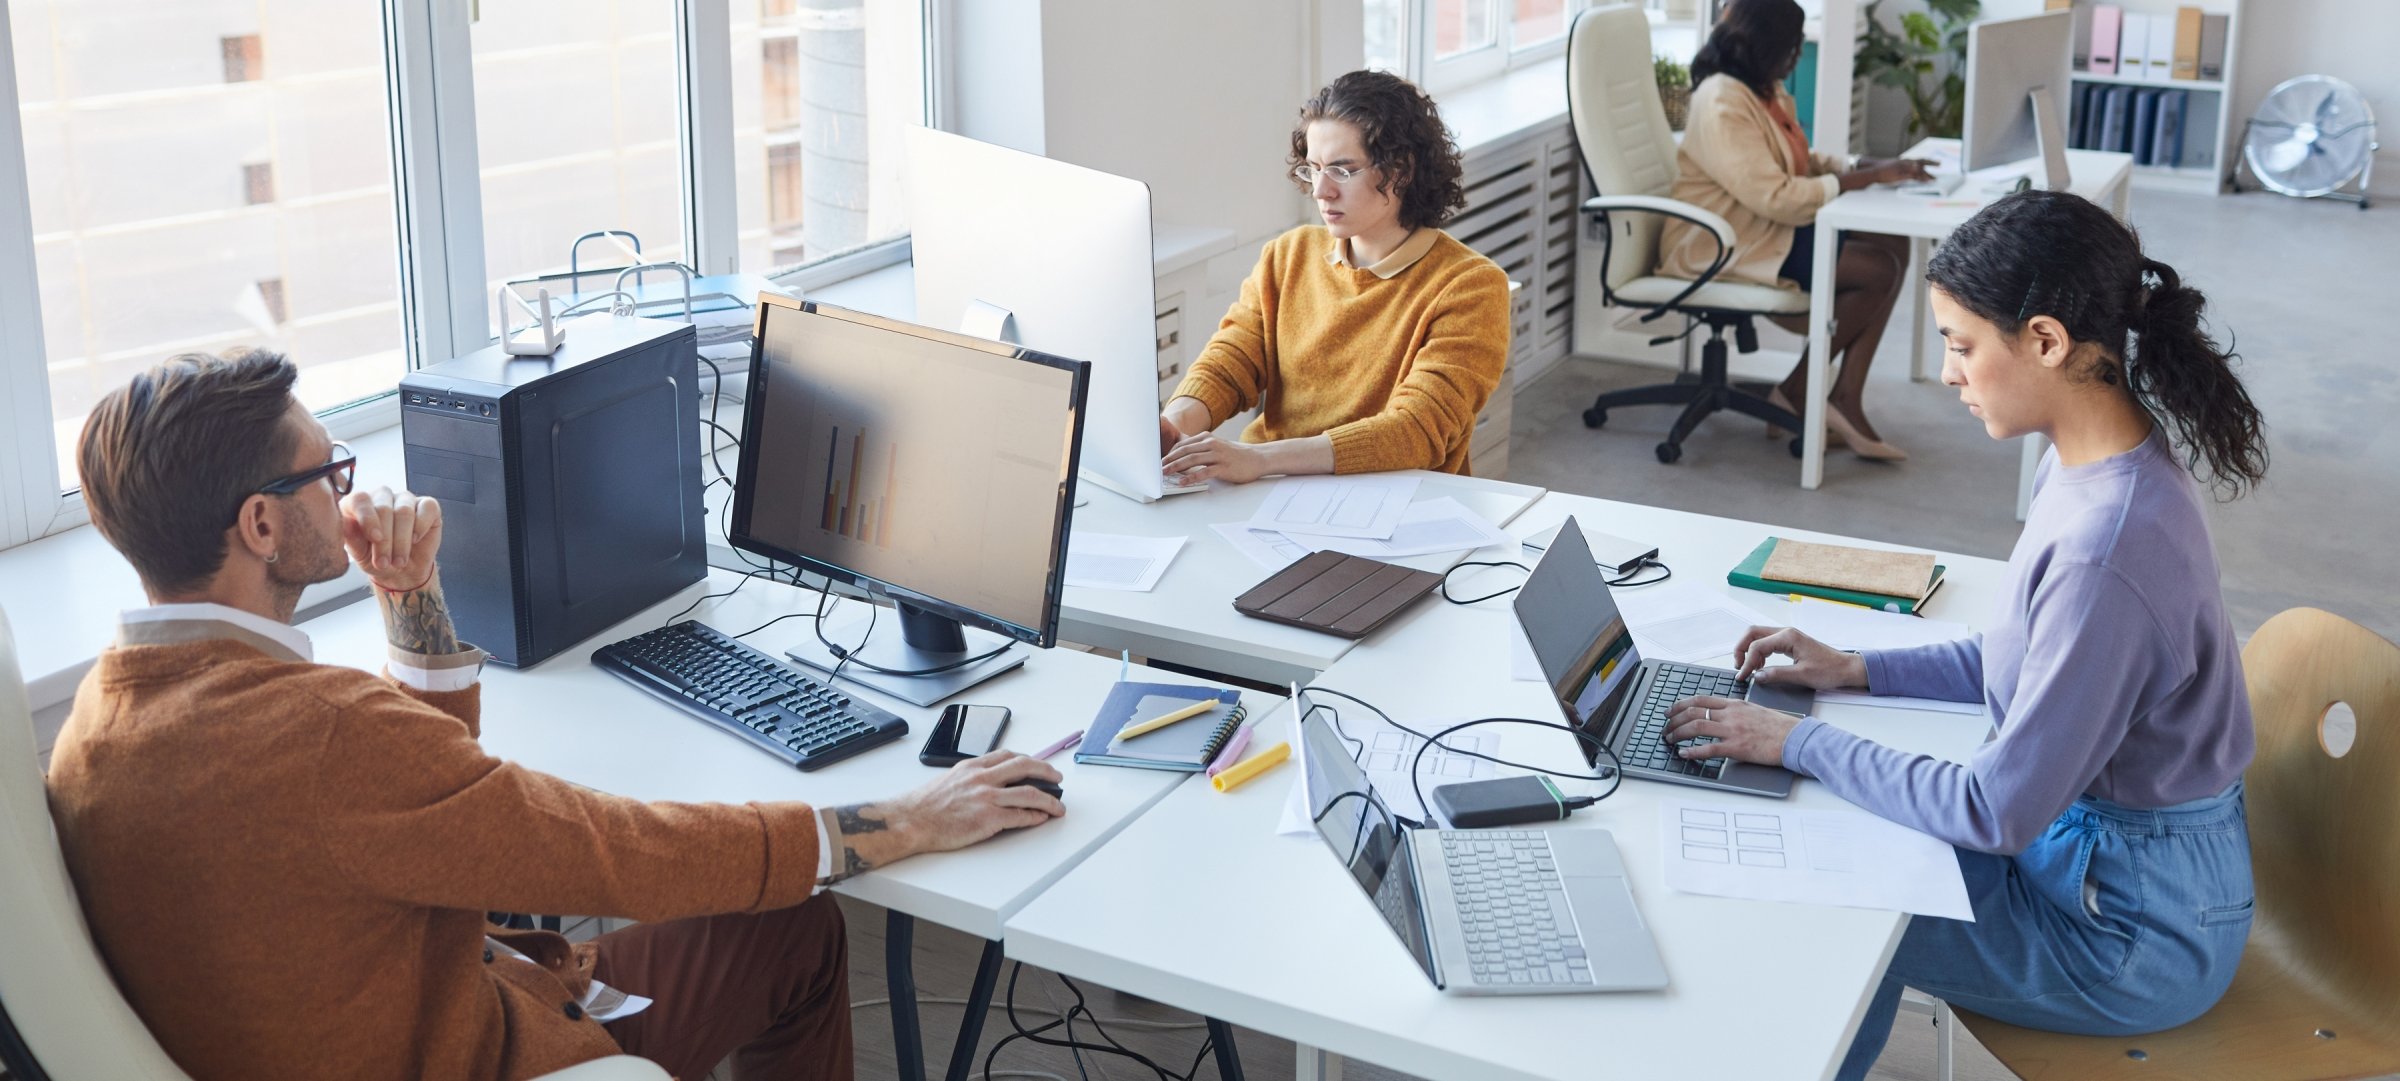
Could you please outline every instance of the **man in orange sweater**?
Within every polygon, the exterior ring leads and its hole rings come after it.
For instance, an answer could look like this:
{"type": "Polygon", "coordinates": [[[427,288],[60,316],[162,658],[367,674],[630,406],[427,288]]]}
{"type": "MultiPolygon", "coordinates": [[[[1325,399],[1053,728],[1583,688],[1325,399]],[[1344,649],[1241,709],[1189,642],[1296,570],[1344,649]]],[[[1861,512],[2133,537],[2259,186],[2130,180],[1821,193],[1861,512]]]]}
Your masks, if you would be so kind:
{"type": "Polygon", "coordinates": [[[291,393],[296,371],[280,356],[255,351],[226,358],[178,356],[110,394],[90,413],[78,454],[93,525],[133,563],[154,606],[130,612],[80,690],[51,762],[47,785],[62,844],[95,939],[130,1002],[172,1058],[197,1079],[521,1079],[622,1051],[656,1060],[686,1081],[700,1081],[730,1052],[743,1078],[848,1078],[852,1062],[842,922],[821,885],[913,854],[956,848],[1063,813],[1054,797],[1010,781],[1059,778],[1048,764],[1003,752],[968,762],[919,790],[878,803],[823,809],[796,802],[741,805],[649,804],[593,792],[487,755],[477,742],[481,651],[456,640],[437,576],[440,506],[430,499],[349,490],[353,462],[291,393]],[[310,641],[288,624],[304,586],[339,576],[353,558],[373,581],[390,648],[387,678],[310,662],[310,641]],[[625,916],[651,921],[577,946],[552,933],[495,931],[485,923],[486,910],[625,916]],[[654,1001],[637,1012],[619,991],[654,1001]]]}
{"type": "Polygon", "coordinates": [[[1300,226],[1269,243],[1229,312],[1161,413],[1162,471],[1183,481],[1250,481],[1264,476],[1427,469],[1466,474],[1476,416],[1500,385],[1510,345],[1509,281],[1502,269],[1439,228],[1463,201],[1459,155],[1430,98],[1399,76],[1362,70],[1342,76],[1303,105],[1287,166],[1315,203],[1324,225],[1300,226]],[[1237,442],[1218,439],[1212,430],[1253,405],[1261,411],[1237,442]]]}

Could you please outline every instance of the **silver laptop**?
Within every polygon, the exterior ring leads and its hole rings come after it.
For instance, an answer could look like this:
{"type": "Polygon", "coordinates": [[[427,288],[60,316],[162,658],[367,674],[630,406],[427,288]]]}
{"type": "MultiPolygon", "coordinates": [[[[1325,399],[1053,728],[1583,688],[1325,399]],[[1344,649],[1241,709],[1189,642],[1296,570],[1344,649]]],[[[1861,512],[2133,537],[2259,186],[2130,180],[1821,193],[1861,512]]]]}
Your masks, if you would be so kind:
{"type": "MultiPolygon", "coordinates": [[[[1732,670],[1641,658],[1603,572],[1594,562],[1580,529],[1570,517],[1513,600],[1516,615],[1568,724],[1592,735],[1613,750],[1627,776],[1777,797],[1788,795],[1794,775],[1783,768],[1722,759],[1681,759],[1664,740],[1667,710],[1678,699],[1701,694],[1743,700],[1804,717],[1814,710],[1814,690],[1740,682],[1732,670]]],[[[1595,766],[1601,764],[1599,748],[1579,740],[1595,766]]]]}
{"type": "Polygon", "coordinates": [[[1669,983],[1663,964],[1631,895],[1614,839],[1604,830],[1421,830],[1406,828],[1388,811],[1324,714],[1313,711],[1306,691],[1298,693],[1304,794],[1317,830],[1438,990],[1461,995],[1546,994],[1664,988],[1669,983]]]}

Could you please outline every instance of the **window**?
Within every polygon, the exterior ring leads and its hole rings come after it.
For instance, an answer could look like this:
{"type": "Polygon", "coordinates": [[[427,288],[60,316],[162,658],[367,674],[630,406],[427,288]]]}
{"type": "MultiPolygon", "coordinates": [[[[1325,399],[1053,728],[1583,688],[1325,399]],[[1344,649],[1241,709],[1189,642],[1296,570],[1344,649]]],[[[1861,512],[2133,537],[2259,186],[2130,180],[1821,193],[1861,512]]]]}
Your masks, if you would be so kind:
{"type": "MultiPolygon", "coordinates": [[[[471,29],[477,154],[480,167],[485,298],[503,281],[568,269],[570,245],[580,234],[611,229],[628,231],[640,239],[642,262],[685,259],[675,5],[657,0],[483,0],[471,29]]],[[[621,251],[596,240],[583,247],[582,266],[622,266],[629,261],[621,251]]],[[[572,289],[606,289],[608,283],[590,278],[572,289]]]]}
{"type": "Polygon", "coordinates": [[[1403,0],[1364,0],[1364,61],[1367,68],[1404,75],[1409,75],[1406,24],[1407,15],[1403,0]]]}
{"type": "MultiPolygon", "coordinates": [[[[1563,54],[1566,34],[1575,14],[1588,5],[1591,0],[1406,0],[1417,23],[1417,46],[1392,51],[1413,57],[1414,79],[1435,94],[1501,74],[1515,67],[1547,60],[1563,54]]],[[[1396,21],[1369,3],[1367,32],[1371,66],[1377,56],[1373,43],[1396,21]]]]}
{"type": "Polygon", "coordinates": [[[840,6],[795,3],[791,0],[733,0],[730,56],[739,270],[760,273],[832,257],[903,236],[907,230],[899,157],[903,129],[927,119],[923,49],[923,5],[917,0],[871,0],[840,6]]]}
{"type": "Polygon", "coordinates": [[[41,339],[52,423],[47,450],[62,488],[76,486],[72,449],[90,405],[133,373],[175,353],[255,346],[285,351],[303,370],[298,392],[312,408],[328,409],[388,390],[403,370],[380,11],[376,0],[321,0],[303,5],[60,3],[8,5],[16,108],[22,128],[41,339]],[[270,47],[279,59],[272,73],[261,62],[270,47]]]}

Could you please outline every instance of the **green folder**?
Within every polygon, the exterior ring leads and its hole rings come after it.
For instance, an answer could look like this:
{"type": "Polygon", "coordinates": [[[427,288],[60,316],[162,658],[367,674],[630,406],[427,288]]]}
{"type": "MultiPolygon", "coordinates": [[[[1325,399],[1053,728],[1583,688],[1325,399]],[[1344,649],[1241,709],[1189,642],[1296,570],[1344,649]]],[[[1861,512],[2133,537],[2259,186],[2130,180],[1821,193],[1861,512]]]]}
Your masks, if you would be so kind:
{"type": "Polygon", "coordinates": [[[1934,567],[1924,598],[1907,598],[1767,579],[1763,575],[1763,569],[1776,547],[1777,538],[1769,537],[1727,575],[1728,582],[1738,587],[1778,594],[1798,594],[1859,605],[1877,610],[1912,614],[1937,591],[1945,576],[1947,566],[1938,564],[1934,567]]]}

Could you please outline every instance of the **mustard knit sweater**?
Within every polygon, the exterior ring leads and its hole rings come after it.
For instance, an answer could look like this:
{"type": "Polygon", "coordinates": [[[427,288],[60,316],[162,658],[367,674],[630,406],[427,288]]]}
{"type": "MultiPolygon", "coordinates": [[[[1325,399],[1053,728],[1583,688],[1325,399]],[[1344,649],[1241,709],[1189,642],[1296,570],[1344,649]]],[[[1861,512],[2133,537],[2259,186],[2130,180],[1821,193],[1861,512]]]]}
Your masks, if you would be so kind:
{"type": "Polygon", "coordinates": [[[1337,242],[1320,225],[1295,228],[1267,245],[1235,304],[1175,392],[1205,404],[1212,427],[1257,404],[1263,410],[1241,435],[1249,443],[1328,434],[1333,444],[1337,474],[1418,468],[1465,474],[1475,416],[1499,385],[1510,344],[1509,296],[1506,275],[1491,261],[1443,233],[1422,258],[1390,278],[1328,259],[1337,242]]]}

